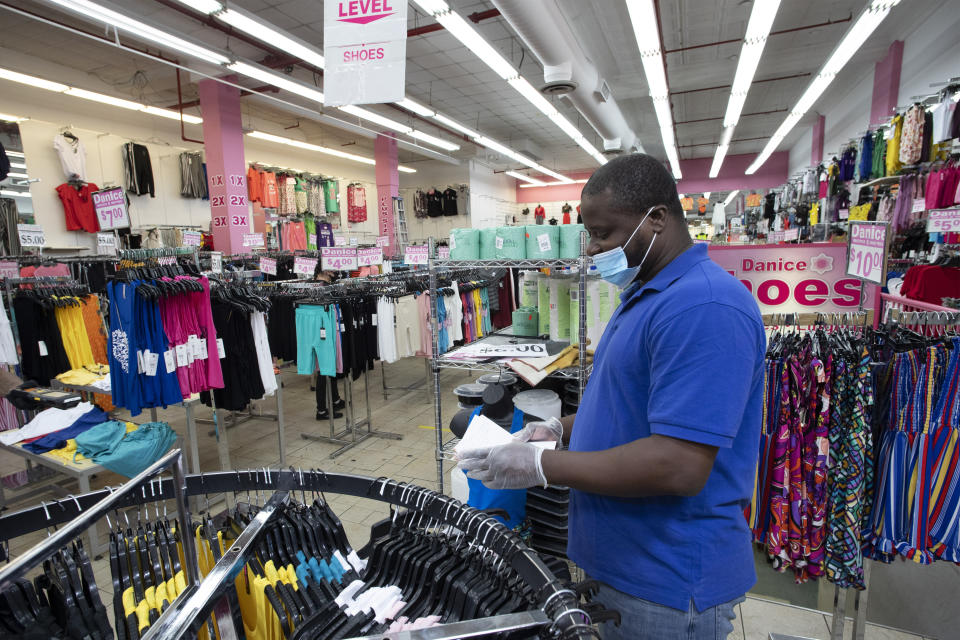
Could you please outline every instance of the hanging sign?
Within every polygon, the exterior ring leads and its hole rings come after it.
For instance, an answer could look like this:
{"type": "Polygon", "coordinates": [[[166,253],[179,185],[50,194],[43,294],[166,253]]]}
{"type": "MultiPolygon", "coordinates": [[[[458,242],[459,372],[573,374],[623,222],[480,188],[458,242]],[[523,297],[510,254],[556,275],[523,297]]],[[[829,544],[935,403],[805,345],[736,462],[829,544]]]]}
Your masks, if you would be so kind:
{"type": "Polygon", "coordinates": [[[383,235],[385,236],[378,236],[375,243],[377,247],[386,247],[390,246],[390,240],[389,236],[383,235]]]}
{"type": "Polygon", "coordinates": [[[109,230],[130,227],[125,194],[121,187],[98,191],[93,193],[92,198],[100,229],[109,230]]]}
{"type": "Polygon", "coordinates": [[[248,233],[243,235],[242,242],[242,246],[246,248],[263,248],[265,245],[264,235],[261,233],[248,233]]]}
{"type": "Polygon", "coordinates": [[[318,261],[317,259],[300,256],[294,258],[293,273],[310,277],[314,275],[318,261]]]}
{"type": "Polygon", "coordinates": [[[321,267],[325,270],[353,270],[358,267],[357,260],[357,250],[354,248],[340,247],[321,247],[321,267]]]}
{"type": "Polygon", "coordinates": [[[97,233],[97,255],[117,255],[117,237],[112,233],[97,233]]]}
{"type": "Polygon", "coordinates": [[[210,256],[211,262],[211,271],[215,273],[222,273],[222,252],[211,252],[210,256]]]}
{"type": "Polygon", "coordinates": [[[850,222],[848,237],[848,251],[846,273],[865,281],[880,285],[884,284],[886,272],[886,262],[888,238],[888,228],[886,223],[866,222],[850,222]]]}
{"type": "Polygon", "coordinates": [[[18,263],[10,261],[0,262],[0,279],[7,278],[18,278],[20,273],[18,263]]]}
{"type": "Polygon", "coordinates": [[[844,273],[847,246],[843,243],[819,243],[815,244],[720,246],[711,245],[708,249],[710,258],[742,282],[754,296],[762,313],[778,313],[839,312],[855,310],[861,305],[861,294],[864,293],[863,308],[873,308],[876,287],[865,287],[861,292],[861,281],[844,273]]]}
{"type": "Polygon", "coordinates": [[[17,224],[19,239],[20,243],[23,248],[42,247],[46,244],[43,230],[39,225],[33,224],[17,224]]]}
{"type": "Polygon", "coordinates": [[[404,259],[404,263],[408,265],[423,265],[428,264],[428,247],[425,245],[413,245],[405,247],[404,259]]]}
{"type": "Polygon", "coordinates": [[[926,203],[925,198],[916,198],[912,200],[911,213],[920,213],[926,210],[926,203]]]}
{"type": "Polygon", "coordinates": [[[334,235],[334,246],[340,247],[343,246],[347,246],[347,239],[343,236],[338,235],[334,235]]]}
{"type": "Polygon", "coordinates": [[[272,258],[262,257],[259,262],[259,270],[264,273],[272,275],[277,275],[277,264],[276,259],[272,258]]]}
{"type": "Polygon", "coordinates": [[[937,233],[960,232],[960,208],[952,208],[950,209],[934,209],[929,211],[927,218],[926,232],[937,233]]]}
{"type": "Polygon", "coordinates": [[[202,233],[195,231],[183,231],[182,233],[184,246],[202,246],[202,233]]]}
{"type": "Polygon", "coordinates": [[[772,231],[767,234],[767,239],[769,243],[778,243],[784,240],[784,231],[772,231]]]}
{"type": "Polygon", "coordinates": [[[383,255],[382,248],[378,247],[372,247],[370,248],[362,248],[358,250],[357,254],[359,266],[368,266],[383,264],[383,255]]]}
{"type": "Polygon", "coordinates": [[[443,260],[448,260],[450,256],[451,246],[442,246],[438,248],[438,259],[443,260]]]}
{"type": "Polygon", "coordinates": [[[328,106],[398,102],[405,96],[405,73],[408,0],[334,0],[324,3],[324,27],[323,50],[325,57],[324,80],[324,103],[328,106]]]}

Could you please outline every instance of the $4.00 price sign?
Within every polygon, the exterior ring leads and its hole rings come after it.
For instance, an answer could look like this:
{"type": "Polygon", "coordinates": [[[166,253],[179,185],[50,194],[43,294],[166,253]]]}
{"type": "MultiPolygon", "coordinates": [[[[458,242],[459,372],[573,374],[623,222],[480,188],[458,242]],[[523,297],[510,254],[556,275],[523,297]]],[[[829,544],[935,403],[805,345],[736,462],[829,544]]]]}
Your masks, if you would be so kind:
{"type": "Polygon", "coordinates": [[[849,231],[848,257],[846,273],[863,280],[877,284],[883,284],[885,273],[885,258],[888,227],[884,224],[852,222],[849,231]]]}
{"type": "Polygon", "coordinates": [[[409,246],[405,248],[404,258],[404,262],[409,265],[423,265],[428,264],[429,250],[426,245],[420,245],[416,246],[409,246]]]}
{"type": "Polygon", "coordinates": [[[314,274],[318,260],[314,258],[306,258],[308,257],[297,256],[294,260],[293,271],[295,274],[307,276],[311,278],[314,274]]]}
{"type": "Polygon", "coordinates": [[[368,266],[383,264],[383,252],[381,247],[373,247],[371,248],[362,248],[357,251],[358,262],[359,266],[368,266]]]}
{"type": "Polygon", "coordinates": [[[346,247],[321,247],[321,267],[325,270],[353,270],[358,268],[357,249],[346,247]]]}
{"type": "Polygon", "coordinates": [[[926,232],[939,233],[960,232],[960,208],[953,208],[951,209],[938,209],[930,210],[928,214],[927,221],[926,232]]]}

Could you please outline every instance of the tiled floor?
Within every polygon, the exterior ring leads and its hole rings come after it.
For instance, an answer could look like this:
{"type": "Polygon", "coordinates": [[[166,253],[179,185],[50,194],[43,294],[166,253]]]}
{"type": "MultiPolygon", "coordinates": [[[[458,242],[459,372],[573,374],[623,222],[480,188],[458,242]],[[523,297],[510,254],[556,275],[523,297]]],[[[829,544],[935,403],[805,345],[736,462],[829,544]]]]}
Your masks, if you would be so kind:
{"type": "MultiPolygon", "coordinates": [[[[431,386],[424,385],[426,370],[422,359],[411,358],[386,366],[387,384],[398,387],[420,384],[416,390],[392,392],[387,400],[383,397],[381,366],[368,375],[370,409],[373,428],[402,434],[403,440],[369,438],[333,460],[328,457],[339,445],[303,439],[302,434],[328,435],[330,423],[316,421],[314,393],[309,390],[310,380],[286,368],[282,374],[286,437],[286,462],[288,466],[389,477],[397,480],[434,488],[436,483],[434,412],[431,386]]],[[[732,640],[767,640],[770,632],[820,639],[829,638],[830,615],[749,596],[739,607],[732,640]]],[[[280,466],[276,423],[254,420],[228,430],[231,467],[239,469],[280,466]]],[[[388,515],[386,504],[371,499],[328,495],[329,501],[341,519],[353,546],[360,547],[369,539],[369,526],[388,515]]],[[[457,385],[475,380],[477,373],[446,370],[440,375],[444,425],[448,423],[458,408],[451,390],[457,385]]],[[[221,470],[216,439],[207,435],[211,425],[202,424],[198,427],[201,467],[204,472],[221,470]]],[[[96,582],[104,592],[104,602],[112,607],[111,577],[107,561],[101,560],[94,563],[96,582]]],[[[901,633],[870,625],[865,636],[871,640],[921,640],[921,636],[901,633]]],[[[182,408],[158,412],[181,436],[186,436],[184,414],[182,408]]],[[[0,451],[0,476],[24,468],[22,459],[0,451]]],[[[10,548],[15,555],[43,538],[43,532],[16,539],[10,548]]],[[[92,479],[92,488],[121,484],[126,479],[111,473],[104,473],[92,479]]],[[[56,497],[53,492],[17,504],[15,492],[7,491],[13,510],[56,497]]],[[[366,416],[363,379],[355,384],[354,395],[359,415],[366,416]]],[[[259,404],[267,414],[275,411],[275,401],[268,399],[259,404]]],[[[199,417],[210,417],[210,410],[198,409],[199,417]]],[[[852,622],[848,620],[845,637],[850,638],[852,622]]],[[[138,421],[149,419],[146,413],[138,417],[138,421]]],[[[345,424],[342,418],[338,423],[338,430],[345,424]]],[[[448,474],[445,489],[449,492],[448,474]]],[[[444,440],[451,436],[444,431],[444,440]]]]}

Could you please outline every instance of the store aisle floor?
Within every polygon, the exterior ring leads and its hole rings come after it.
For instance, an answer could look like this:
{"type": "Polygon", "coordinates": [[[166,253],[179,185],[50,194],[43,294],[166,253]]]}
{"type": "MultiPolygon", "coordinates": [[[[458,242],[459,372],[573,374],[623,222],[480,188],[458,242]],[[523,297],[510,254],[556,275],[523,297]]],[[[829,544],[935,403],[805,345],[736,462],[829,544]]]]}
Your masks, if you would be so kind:
{"type": "MultiPolygon", "coordinates": [[[[380,362],[368,375],[370,408],[374,428],[402,434],[402,441],[370,438],[332,460],[328,456],[340,446],[301,438],[304,433],[327,435],[330,422],[315,420],[315,395],[310,389],[310,377],[299,376],[289,367],[281,372],[287,448],[286,466],[379,476],[435,488],[436,479],[434,415],[431,384],[426,384],[426,368],[422,358],[409,358],[385,366],[388,385],[396,387],[418,385],[414,390],[392,392],[384,400],[380,362]]],[[[740,607],[730,640],[768,640],[770,632],[823,640],[829,638],[830,615],[750,596],[740,607]]],[[[238,469],[276,468],[280,465],[276,423],[253,419],[228,430],[231,467],[238,469]]],[[[388,506],[375,500],[330,494],[326,496],[342,521],[353,546],[360,547],[368,541],[370,526],[388,515],[388,506]]],[[[443,421],[446,425],[458,409],[452,388],[477,378],[474,372],[443,370],[441,377],[443,421]]],[[[201,467],[204,472],[219,471],[220,464],[216,439],[208,434],[213,425],[198,424],[201,467]]],[[[112,621],[111,576],[106,559],[94,561],[95,577],[112,621]]],[[[869,625],[866,637],[871,640],[923,640],[921,636],[869,625]]],[[[159,410],[159,419],[167,422],[186,441],[185,415],[181,408],[159,410]]],[[[18,503],[16,491],[6,490],[10,510],[14,510],[59,498],[53,490],[18,503]]],[[[22,458],[0,451],[0,476],[23,468],[22,458]]],[[[14,540],[10,551],[18,555],[44,537],[45,533],[39,532],[14,540]]],[[[109,472],[91,478],[93,489],[122,484],[125,478],[109,472]]],[[[354,395],[359,416],[366,416],[363,379],[355,382],[354,395]]],[[[273,397],[265,399],[254,409],[273,414],[276,407],[273,397]]],[[[197,417],[210,418],[211,411],[200,406],[197,417]]],[[[449,463],[444,463],[446,488],[449,492],[449,463]]],[[[851,637],[852,621],[847,621],[845,637],[851,637]]],[[[140,422],[150,420],[148,411],[135,419],[140,422]]],[[[338,430],[343,428],[344,418],[337,420],[338,430]]],[[[216,510],[219,501],[214,499],[211,506],[216,510]]],[[[339,391],[344,395],[343,380],[339,391]]]]}

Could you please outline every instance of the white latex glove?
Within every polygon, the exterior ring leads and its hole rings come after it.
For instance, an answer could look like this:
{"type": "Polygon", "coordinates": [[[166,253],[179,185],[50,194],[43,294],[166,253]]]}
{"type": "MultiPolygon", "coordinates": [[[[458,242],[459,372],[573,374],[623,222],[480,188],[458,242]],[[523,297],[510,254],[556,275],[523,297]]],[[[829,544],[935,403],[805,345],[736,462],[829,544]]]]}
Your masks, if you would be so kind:
{"type": "Polygon", "coordinates": [[[563,434],[563,426],[560,420],[553,416],[545,421],[535,421],[528,424],[515,434],[515,438],[523,442],[549,441],[561,443],[563,434]]]}
{"type": "Polygon", "coordinates": [[[516,441],[489,449],[464,452],[457,467],[467,472],[468,478],[479,480],[487,487],[493,489],[523,489],[535,486],[548,486],[541,464],[543,449],[527,442],[516,441]]]}

